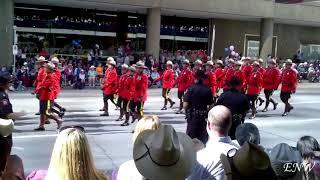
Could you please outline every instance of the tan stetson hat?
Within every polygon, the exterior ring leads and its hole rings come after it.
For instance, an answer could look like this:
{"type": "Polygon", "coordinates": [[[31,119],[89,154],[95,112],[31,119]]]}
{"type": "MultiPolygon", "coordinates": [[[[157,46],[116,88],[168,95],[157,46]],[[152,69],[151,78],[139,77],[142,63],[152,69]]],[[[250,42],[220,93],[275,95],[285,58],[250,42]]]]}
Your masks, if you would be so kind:
{"type": "Polygon", "coordinates": [[[244,63],[241,61],[236,61],[233,63],[237,66],[240,66],[244,63]]]}
{"type": "Polygon", "coordinates": [[[46,68],[51,70],[55,70],[55,65],[51,62],[50,62],[46,64],[46,68]]]}
{"type": "Polygon", "coordinates": [[[260,66],[259,62],[255,61],[252,65],[252,66],[256,66],[260,67],[260,66]]]}
{"type": "Polygon", "coordinates": [[[227,61],[230,63],[235,63],[234,59],[231,58],[227,61]]]}
{"type": "Polygon", "coordinates": [[[183,62],[183,64],[190,64],[190,61],[187,59],[186,58],[183,62]]]}
{"type": "Polygon", "coordinates": [[[214,65],[213,61],[207,61],[206,65],[209,66],[213,66],[214,65]]]}
{"type": "Polygon", "coordinates": [[[229,151],[227,155],[221,154],[220,158],[224,168],[226,177],[226,180],[258,180],[256,179],[263,180],[278,180],[271,166],[270,160],[267,154],[263,151],[261,147],[258,146],[251,143],[246,142],[238,151],[234,149],[229,151]],[[235,152],[235,155],[231,154],[231,152],[235,152]]]}
{"type": "Polygon", "coordinates": [[[116,66],[116,62],[114,60],[110,60],[110,62],[108,59],[107,64],[109,64],[115,66],[116,66]]]}
{"type": "Polygon", "coordinates": [[[168,61],[167,60],[166,65],[168,65],[172,66],[173,64],[173,62],[172,61],[168,61]]]}
{"type": "Polygon", "coordinates": [[[292,65],[293,63],[291,59],[288,59],[284,62],[287,64],[288,64],[292,65]]]}
{"type": "Polygon", "coordinates": [[[135,65],[135,68],[140,68],[147,69],[147,68],[142,61],[138,61],[135,65]]]}
{"type": "Polygon", "coordinates": [[[215,63],[223,65],[223,61],[221,60],[217,60],[217,62],[215,63]]]}
{"type": "Polygon", "coordinates": [[[48,61],[44,58],[46,57],[40,56],[37,60],[36,62],[39,62],[37,63],[42,62],[46,62],[48,61]]]}
{"type": "Polygon", "coordinates": [[[129,67],[127,64],[123,64],[122,66],[121,64],[121,68],[126,69],[130,68],[129,67]]]}
{"type": "Polygon", "coordinates": [[[13,120],[9,119],[0,119],[0,134],[2,137],[6,137],[10,135],[11,134],[12,134],[14,128],[14,124],[13,120]]]}
{"type": "Polygon", "coordinates": [[[137,69],[133,66],[131,66],[130,65],[129,70],[135,72],[136,70],[137,69]]]}
{"type": "Polygon", "coordinates": [[[264,60],[260,58],[257,60],[259,63],[263,63],[264,61],[264,60]]]}
{"type": "Polygon", "coordinates": [[[204,63],[200,60],[198,59],[193,63],[196,65],[202,65],[204,63]]]}
{"type": "Polygon", "coordinates": [[[52,63],[57,64],[59,63],[59,59],[57,57],[53,57],[51,60],[52,63]]]}
{"type": "Polygon", "coordinates": [[[176,132],[171,125],[161,125],[158,130],[146,130],[141,133],[137,138],[134,144],[133,153],[133,157],[137,168],[141,175],[142,175],[146,178],[156,180],[161,180],[184,179],[190,175],[193,169],[196,162],[196,151],[194,147],[193,143],[190,137],[183,133],[176,132]]]}
{"type": "Polygon", "coordinates": [[[114,58],[112,57],[108,57],[107,60],[107,62],[112,61],[114,61],[114,58]]]}

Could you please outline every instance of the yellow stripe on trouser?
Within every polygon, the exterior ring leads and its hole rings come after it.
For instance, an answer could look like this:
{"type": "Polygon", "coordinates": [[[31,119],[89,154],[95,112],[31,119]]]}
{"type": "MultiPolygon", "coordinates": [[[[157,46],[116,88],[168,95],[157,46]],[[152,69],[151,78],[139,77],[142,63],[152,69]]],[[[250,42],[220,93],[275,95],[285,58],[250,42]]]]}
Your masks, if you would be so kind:
{"type": "Polygon", "coordinates": [[[169,90],[170,89],[166,89],[166,99],[170,98],[168,97],[169,91],[169,90]]]}
{"type": "Polygon", "coordinates": [[[121,103],[121,109],[123,109],[123,100],[121,103]]]}
{"type": "Polygon", "coordinates": [[[141,116],[145,115],[143,113],[143,102],[141,102],[140,113],[141,116]]]}
{"type": "Polygon", "coordinates": [[[129,112],[129,108],[130,102],[129,100],[126,107],[126,112],[129,112]]]}
{"type": "Polygon", "coordinates": [[[113,99],[115,103],[116,105],[118,101],[118,96],[117,95],[113,95],[113,99]]]}
{"type": "Polygon", "coordinates": [[[50,105],[51,101],[49,99],[47,102],[46,112],[45,110],[46,113],[45,114],[49,116],[50,115],[49,111],[51,106],[50,105]]]}

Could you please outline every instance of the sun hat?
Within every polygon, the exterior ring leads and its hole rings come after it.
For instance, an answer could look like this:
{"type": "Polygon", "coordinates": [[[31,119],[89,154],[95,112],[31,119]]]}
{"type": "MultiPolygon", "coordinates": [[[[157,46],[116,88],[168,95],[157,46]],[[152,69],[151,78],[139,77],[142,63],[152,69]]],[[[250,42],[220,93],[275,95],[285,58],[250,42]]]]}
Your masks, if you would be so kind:
{"type": "Polygon", "coordinates": [[[130,68],[129,67],[127,64],[123,64],[122,66],[121,64],[121,68],[126,69],[130,68]]]}
{"type": "Polygon", "coordinates": [[[277,145],[270,151],[269,157],[270,156],[271,163],[274,171],[278,177],[287,179],[288,180],[298,180],[302,179],[302,174],[297,170],[299,169],[295,169],[296,165],[300,165],[302,161],[302,159],[298,151],[296,151],[291,147],[287,144],[283,143],[281,143],[277,145]],[[289,170],[288,172],[288,167],[290,167],[289,170]]]}
{"type": "Polygon", "coordinates": [[[213,61],[206,61],[208,62],[204,65],[209,66],[213,66],[214,65],[213,61]]]}
{"type": "Polygon", "coordinates": [[[135,68],[140,68],[147,69],[147,68],[143,62],[142,61],[138,61],[135,65],[135,68]]]}
{"type": "Polygon", "coordinates": [[[183,133],[176,132],[171,125],[162,125],[156,130],[146,130],[139,134],[135,141],[133,151],[133,157],[136,166],[141,175],[149,179],[157,180],[184,179],[190,175],[193,169],[196,162],[196,152],[192,141],[190,137],[183,133]]]}
{"type": "Polygon", "coordinates": [[[46,64],[46,68],[51,70],[55,70],[55,65],[51,62],[50,62],[46,64]]]}
{"type": "Polygon", "coordinates": [[[245,142],[243,146],[238,150],[232,149],[226,154],[228,155],[221,154],[220,159],[223,165],[226,177],[226,180],[278,180],[271,166],[270,160],[267,154],[263,151],[261,147],[248,142],[245,142]]]}
{"type": "Polygon", "coordinates": [[[234,59],[231,58],[227,61],[230,63],[235,63],[234,59]]]}
{"type": "Polygon", "coordinates": [[[52,63],[57,64],[59,63],[59,59],[57,57],[53,57],[51,60],[52,63]]]}
{"type": "Polygon", "coordinates": [[[172,61],[168,61],[167,60],[166,65],[168,65],[172,66],[173,64],[173,62],[172,61]]]}
{"type": "Polygon", "coordinates": [[[2,137],[6,137],[10,135],[11,134],[12,134],[14,128],[14,124],[13,120],[9,119],[0,119],[0,134],[2,137]]]}
{"type": "Polygon", "coordinates": [[[40,63],[41,62],[46,62],[48,61],[44,58],[46,57],[40,56],[37,60],[36,62],[40,63]]]}
{"type": "Polygon", "coordinates": [[[193,63],[196,65],[202,65],[204,63],[200,60],[198,59],[193,63]]]}

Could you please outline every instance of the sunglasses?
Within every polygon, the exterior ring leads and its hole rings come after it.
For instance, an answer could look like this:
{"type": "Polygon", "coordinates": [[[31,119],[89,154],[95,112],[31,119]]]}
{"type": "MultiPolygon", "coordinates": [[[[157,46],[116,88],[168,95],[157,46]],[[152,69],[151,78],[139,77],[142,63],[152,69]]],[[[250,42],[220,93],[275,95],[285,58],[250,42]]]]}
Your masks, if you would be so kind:
{"type": "Polygon", "coordinates": [[[85,131],[84,127],[80,126],[64,126],[60,128],[58,132],[60,133],[61,132],[64,130],[72,128],[79,130],[83,132],[85,132],[85,131]]]}

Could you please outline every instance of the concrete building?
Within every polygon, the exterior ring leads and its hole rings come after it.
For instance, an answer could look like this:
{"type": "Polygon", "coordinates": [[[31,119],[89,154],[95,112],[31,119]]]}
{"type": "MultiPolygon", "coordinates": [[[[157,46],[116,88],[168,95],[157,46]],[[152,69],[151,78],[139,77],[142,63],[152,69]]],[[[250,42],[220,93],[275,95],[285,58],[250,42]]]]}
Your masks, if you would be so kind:
{"type": "MultiPolygon", "coordinates": [[[[311,1],[294,4],[285,4],[291,1],[259,0],[153,0],[49,0],[45,1],[39,0],[1,0],[0,3],[0,40],[0,60],[1,64],[10,64],[12,58],[11,47],[13,43],[12,32],[13,11],[14,3],[22,3],[83,8],[125,12],[134,12],[147,14],[146,52],[155,56],[159,55],[160,30],[161,15],[174,15],[183,17],[202,18],[208,19],[210,29],[214,26],[216,27],[214,48],[215,56],[224,56],[224,48],[232,44],[236,47],[237,51],[250,56],[258,55],[265,59],[269,53],[278,57],[287,58],[292,57],[301,47],[311,52],[315,51],[320,53],[320,3],[311,1]]],[[[209,40],[212,36],[213,35],[209,35],[209,40]]]]}

